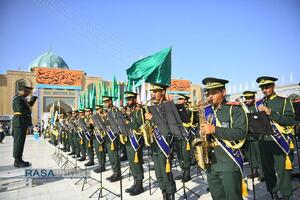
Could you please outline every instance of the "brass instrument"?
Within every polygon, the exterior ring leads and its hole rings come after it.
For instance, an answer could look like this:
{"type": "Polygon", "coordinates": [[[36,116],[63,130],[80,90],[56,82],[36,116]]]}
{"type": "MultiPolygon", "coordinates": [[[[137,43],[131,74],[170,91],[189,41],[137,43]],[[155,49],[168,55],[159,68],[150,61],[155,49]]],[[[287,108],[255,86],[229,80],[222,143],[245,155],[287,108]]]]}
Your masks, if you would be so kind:
{"type": "MultiPolygon", "coordinates": [[[[193,147],[194,145],[195,151],[195,159],[197,162],[198,166],[202,169],[206,169],[209,164],[210,164],[209,153],[209,148],[211,147],[208,140],[206,135],[202,133],[201,132],[200,127],[199,129],[199,138],[195,138],[192,142],[193,147]]],[[[200,126],[202,124],[208,123],[205,117],[204,107],[208,104],[206,103],[201,103],[198,109],[199,109],[199,122],[200,126]]]]}
{"type": "MultiPolygon", "coordinates": [[[[150,146],[154,141],[153,135],[153,131],[150,121],[146,120],[148,121],[144,121],[144,124],[138,129],[142,130],[140,132],[141,135],[142,133],[144,140],[146,146],[150,146]]],[[[147,101],[146,100],[145,107],[145,112],[148,113],[149,113],[149,110],[147,104],[153,100],[151,99],[147,101]]],[[[137,131],[136,133],[138,133],[137,131]]]]}

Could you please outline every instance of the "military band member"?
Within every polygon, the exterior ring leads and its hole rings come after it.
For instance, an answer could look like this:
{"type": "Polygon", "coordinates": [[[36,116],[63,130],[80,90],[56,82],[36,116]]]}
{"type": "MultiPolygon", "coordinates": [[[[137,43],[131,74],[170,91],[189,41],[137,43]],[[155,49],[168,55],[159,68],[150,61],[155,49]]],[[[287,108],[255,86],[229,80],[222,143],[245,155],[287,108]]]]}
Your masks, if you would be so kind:
{"type": "Polygon", "coordinates": [[[153,133],[155,140],[151,146],[153,154],[154,165],[156,177],[163,195],[163,199],[174,199],[174,194],[176,191],[176,187],[171,170],[171,155],[173,142],[173,138],[176,137],[182,138],[182,135],[186,133],[183,128],[181,120],[175,105],[173,101],[167,101],[166,96],[166,88],[169,86],[157,84],[152,84],[151,89],[154,101],[157,103],[153,106],[149,106],[149,113],[145,113],[145,119],[151,121],[153,125],[153,133]]]}
{"type": "MultiPolygon", "coordinates": [[[[253,168],[253,178],[260,177],[259,170],[260,168],[261,170],[261,160],[260,155],[258,142],[259,140],[259,135],[257,135],[251,134],[253,135],[248,135],[247,138],[248,142],[246,143],[246,147],[245,151],[247,158],[250,163],[252,168],[253,168]]],[[[244,102],[250,112],[250,113],[254,113],[258,111],[255,104],[255,96],[256,92],[254,91],[245,91],[244,93],[243,91],[244,102]]],[[[251,175],[250,178],[252,178],[251,175]]]]}
{"type": "Polygon", "coordinates": [[[18,93],[17,95],[13,97],[12,103],[12,107],[14,114],[12,120],[12,131],[14,139],[13,150],[13,156],[15,160],[14,163],[14,167],[26,167],[30,166],[30,163],[26,161],[23,161],[22,157],[23,153],[26,136],[28,127],[32,125],[31,110],[31,108],[34,104],[37,98],[36,96],[32,96],[29,102],[27,101],[26,97],[28,97],[32,91],[33,87],[23,86],[18,88],[18,93]]]}
{"type": "MultiPolygon", "coordinates": [[[[74,138],[73,140],[74,136],[74,135],[71,129],[69,128],[71,127],[67,127],[68,131],[67,129],[68,133],[68,139],[71,150],[71,152],[67,155],[73,155],[77,154],[75,153],[75,149],[74,138]]],[[[72,119],[72,111],[68,111],[70,112],[67,112],[66,121],[66,123],[72,119]]]]}
{"type": "MultiPolygon", "coordinates": [[[[79,158],[80,156],[80,139],[78,135],[78,131],[77,127],[73,127],[72,132],[71,134],[73,135],[72,139],[73,139],[75,155],[72,156],[72,158],[79,158]]],[[[79,114],[78,110],[73,110],[72,112],[72,116],[70,120],[71,120],[74,125],[78,124],[77,123],[77,119],[78,121],[79,114]]]]}
{"type": "Polygon", "coordinates": [[[69,137],[66,127],[64,127],[64,121],[66,120],[66,116],[64,112],[62,112],[59,117],[60,127],[60,133],[59,133],[61,136],[61,140],[63,144],[63,147],[61,148],[63,152],[65,152],[70,151],[69,140],[68,136],[69,137]]]}
{"type": "MultiPolygon", "coordinates": [[[[81,161],[85,161],[86,159],[86,150],[85,145],[86,147],[85,141],[86,143],[85,136],[85,132],[84,134],[83,130],[78,130],[78,140],[80,147],[80,149],[81,157],[77,160],[81,162],[81,161]]],[[[79,115],[78,119],[80,118],[84,120],[85,118],[85,113],[83,109],[79,109],[78,112],[79,110],[79,115]]]]}
{"type": "Polygon", "coordinates": [[[93,114],[92,108],[85,108],[85,122],[87,126],[88,130],[84,135],[85,136],[84,138],[85,142],[85,146],[89,160],[88,162],[83,165],[87,166],[91,166],[94,165],[94,158],[93,141],[94,137],[93,132],[94,127],[93,126],[92,114],[93,114]]]}
{"type": "MultiPolygon", "coordinates": [[[[105,142],[104,138],[106,133],[101,131],[102,130],[97,129],[97,131],[95,130],[96,128],[94,130],[94,134],[95,136],[93,141],[94,143],[94,151],[98,159],[98,162],[99,166],[93,171],[96,173],[104,172],[105,170],[106,155],[105,146],[105,142]]],[[[95,115],[99,115],[103,120],[104,116],[103,105],[95,105],[95,109],[96,111],[95,115]]]]}
{"type": "Polygon", "coordinates": [[[143,165],[142,167],[143,159],[143,149],[142,147],[143,143],[143,139],[141,134],[137,135],[136,132],[142,131],[139,129],[143,124],[143,119],[144,117],[143,110],[137,106],[136,101],[137,93],[126,91],[125,96],[127,103],[126,108],[126,112],[128,123],[129,128],[130,126],[130,134],[125,144],[131,172],[134,179],[134,184],[129,188],[124,191],[129,193],[133,196],[140,194],[144,191],[143,186],[143,165]]]}
{"type": "Polygon", "coordinates": [[[267,190],[274,199],[278,199],[278,191],[280,191],[283,199],[288,199],[292,194],[292,187],[290,177],[290,172],[292,168],[291,160],[289,156],[293,147],[292,137],[291,135],[293,131],[292,127],[295,125],[295,115],[291,101],[285,98],[279,96],[274,92],[276,77],[261,76],[256,80],[265,96],[265,98],[257,102],[256,104],[259,110],[265,112],[270,118],[273,131],[271,135],[264,135],[259,142],[260,154],[261,155],[262,167],[264,174],[267,190]]]}
{"type": "Polygon", "coordinates": [[[183,121],[183,125],[185,129],[189,134],[188,134],[187,133],[187,138],[174,138],[176,148],[174,150],[176,151],[179,163],[180,168],[181,168],[183,173],[179,176],[173,179],[178,180],[182,179],[183,182],[187,182],[187,181],[191,180],[190,172],[191,160],[191,143],[190,145],[191,140],[190,133],[189,133],[192,125],[192,122],[190,118],[191,114],[191,112],[187,104],[189,97],[183,94],[179,94],[179,96],[177,100],[177,108],[182,121],[183,121]]]}
{"type": "Polygon", "coordinates": [[[201,82],[205,85],[208,99],[212,106],[205,107],[205,116],[209,123],[200,124],[201,133],[206,135],[211,143],[213,148],[210,153],[211,164],[207,168],[207,178],[211,195],[213,199],[242,200],[242,171],[243,161],[240,149],[247,134],[247,121],[245,112],[240,106],[231,104],[226,101],[226,93],[225,84],[229,82],[226,80],[207,77],[201,82]],[[237,145],[233,145],[232,141],[238,141],[237,145]]]}
{"type": "Polygon", "coordinates": [[[121,175],[120,160],[118,153],[119,143],[119,136],[115,129],[112,127],[112,123],[114,123],[114,119],[110,118],[111,115],[113,115],[113,111],[118,109],[113,105],[112,101],[112,97],[110,96],[103,96],[103,100],[106,111],[105,122],[108,128],[107,133],[105,137],[105,144],[109,159],[112,167],[113,173],[110,177],[106,179],[112,182],[120,181],[119,180],[121,179],[121,175]]]}

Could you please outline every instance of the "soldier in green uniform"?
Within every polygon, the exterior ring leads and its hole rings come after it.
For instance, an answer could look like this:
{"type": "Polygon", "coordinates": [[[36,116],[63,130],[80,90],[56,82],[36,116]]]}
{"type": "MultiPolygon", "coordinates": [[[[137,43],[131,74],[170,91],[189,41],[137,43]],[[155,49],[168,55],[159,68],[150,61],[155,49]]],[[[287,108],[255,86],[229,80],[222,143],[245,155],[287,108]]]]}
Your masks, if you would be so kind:
{"type": "MultiPolygon", "coordinates": [[[[76,159],[80,157],[80,139],[78,135],[77,128],[78,127],[73,127],[71,131],[73,132],[71,134],[73,135],[72,139],[73,139],[75,155],[74,155],[71,157],[76,159]]],[[[70,120],[74,126],[75,125],[76,125],[79,115],[79,114],[78,110],[73,110],[72,112],[72,116],[70,120]]]]}
{"type": "Polygon", "coordinates": [[[103,100],[106,111],[105,121],[104,121],[108,129],[108,127],[116,134],[116,138],[115,139],[111,138],[106,133],[105,140],[105,144],[109,159],[112,167],[113,173],[110,177],[106,179],[110,181],[113,182],[119,181],[121,178],[121,172],[120,159],[118,153],[119,149],[119,136],[115,129],[113,127],[114,120],[113,117],[113,111],[117,110],[117,109],[112,103],[112,97],[110,96],[103,96],[103,100]]]}
{"type": "Polygon", "coordinates": [[[152,84],[151,89],[154,100],[156,104],[151,106],[146,106],[150,111],[145,113],[145,119],[151,121],[153,128],[153,133],[155,140],[151,145],[153,155],[155,174],[164,199],[175,199],[174,195],[176,191],[176,187],[171,170],[171,160],[173,148],[173,138],[181,138],[182,140],[184,134],[186,134],[182,125],[182,122],[179,115],[176,107],[173,101],[167,101],[166,96],[166,90],[168,86],[159,84],[152,84]]]}
{"type": "Polygon", "coordinates": [[[206,87],[207,99],[212,105],[204,108],[208,122],[200,122],[200,128],[201,134],[205,135],[211,146],[210,157],[210,163],[207,167],[207,178],[210,192],[213,199],[242,200],[242,170],[243,162],[241,152],[239,149],[242,146],[247,134],[247,119],[244,110],[239,106],[230,103],[225,100],[226,92],[225,85],[229,81],[221,79],[208,77],[202,80],[202,82],[206,87]],[[232,141],[238,141],[238,144],[233,144],[232,141]]]}
{"type": "Polygon", "coordinates": [[[32,96],[29,102],[26,98],[30,95],[30,94],[33,88],[31,87],[25,86],[21,86],[18,90],[18,95],[14,96],[12,102],[12,107],[14,114],[12,120],[12,128],[14,140],[13,149],[13,156],[15,160],[14,163],[14,167],[26,167],[30,166],[30,163],[26,161],[23,161],[22,157],[23,153],[26,136],[28,127],[32,125],[31,110],[31,108],[34,104],[37,98],[36,96],[32,96]]]}
{"type": "Polygon", "coordinates": [[[182,121],[183,121],[183,125],[188,134],[187,133],[187,138],[174,138],[175,146],[177,148],[173,149],[176,151],[179,163],[180,168],[181,168],[183,173],[181,175],[174,178],[176,180],[180,180],[180,179],[184,182],[191,180],[190,172],[191,160],[191,148],[190,144],[191,140],[190,133],[190,129],[192,125],[192,119],[190,119],[191,113],[189,109],[187,104],[189,97],[183,94],[179,94],[179,96],[177,100],[177,108],[182,121]]]}
{"type": "Polygon", "coordinates": [[[127,139],[125,146],[127,153],[128,158],[131,172],[134,179],[134,184],[129,188],[124,191],[129,193],[133,196],[140,194],[144,191],[143,186],[143,165],[142,167],[143,159],[143,152],[142,143],[143,139],[142,137],[140,128],[143,124],[143,112],[142,108],[141,108],[136,105],[136,99],[137,95],[136,93],[127,91],[125,93],[125,97],[127,102],[126,109],[126,116],[128,123],[128,125],[131,131],[130,135],[127,139]]]}
{"type": "Polygon", "coordinates": [[[94,138],[93,133],[93,128],[94,130],[92,116],[93,112],[91,108],[85,108],[85,122],[87,126],[88,130],[88,132],[85,132],[84,135],[84,140],[85,146],[89,160],[88,162],[84,164],[86,167],[94,165],[94,158],[93,141],[94,138]]]}
{"type": "MultiPolygon", "coordinates": [[[[85,140],[86,142],[85,136],[85,132],[84,134],[83,130],[78,129],[78,140],[80,149],[81,157],[77,160],[81,162],[86,160],[86,149],[85,145],[86,147],[85,140]]],[[[79,109],[79,116],[77,120],[79,120],[79,118],[83,120],[85,120],[85,114],[83,109],[79,109]]]]}
{"type": "Polygon", "coordinates": [[[63,148],[61,148],[63,152],[71,151],[70,150],[69,139],[69,135],[66,129],[67,128],[62,125],[65,124],[61,121],[65,121],[66,120],[66,116],[64,112],[62,112],[59,117],[59,122],[61,122],[60,124],[60,131],[61,139],[63,144],[63,148]]]}
{"type": "MultiPolygon", "coordinates": [[[[259,170],[260,168],[261,170],[261,160],[260,155],[258,142],[259,140],[259,135],[255,135],[253,134],[247,136],[246,148],[245,149],[246,156],[251,165],[251,166],[253,170],[253,178],[255,178],[260,177],[259,170]]],[[[255,104],[255,96],[256,92],[254,91],[245,91],[244,93],[243,91],[244,102],[248,109],[250,113],[253,113],[258,111],[255,104]]],[[[252,178],[252,176],[249,177],[252,178]]]]}
{"type": "MultiPolygon", "coordinates": [[[[74,136],[74,135],[71,129],[68,126],[68,140],[71,150],[71,152],[67,155],[75,155],[75,149],[74,138],[73,140],[74,136]]],[[[70,112],[67,112],[66,121],[66,123],[71,120],[72,116],[72,111],[68,111],[70,112]]]]}
{"type": "Polygon", "coordinates": [[[263,76],[256,79],[265,97],[261,103],[257,103],[258,109],[265,112],[270,118],[273,129],[271,135],[264,135],[259,142],[260,153],[261,157],[262,167],[265,179],[267,189],[270,193],[273,199],[278,199],[278,191],[280,191],[283,199],[288,199],[292,194],[292,187],[290,177],[290,171],[292,168],[289,154],[293,145],[291,138],[292,128],[295,124],[295,115],[291,101],[285,98],[279,96],[274,92],[276,78],[267,76],[263,76]],[[278,142],[285,137],[285,142],[278,142]]]}
{"type": "MultiPolygon", "coordinates": [[[[93,147],[94,145],[94,151],[98,159],[98,162],[99,166],[93,171],[96,173],[104,172],[105,170],[106,155],[105,150],[105,142],[104,138],[106,133],[102,130],[100,130],[96,127],[95,126],[94,133],[95,136],[93,142],[94,142],[93,147]]],[[[93,115],[99,115],[102,119],[104,118],[103,105],[95,105],[95,107],[96,113],[93,115]]],[[[95,122],[94,123],[95,125],[95,122]]]]}

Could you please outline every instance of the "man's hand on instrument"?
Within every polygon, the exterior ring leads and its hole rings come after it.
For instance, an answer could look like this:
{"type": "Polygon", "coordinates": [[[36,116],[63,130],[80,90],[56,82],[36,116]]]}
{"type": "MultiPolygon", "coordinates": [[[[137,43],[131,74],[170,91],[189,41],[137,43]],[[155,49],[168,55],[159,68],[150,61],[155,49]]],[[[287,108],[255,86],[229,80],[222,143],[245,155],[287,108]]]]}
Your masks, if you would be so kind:
{"type": "Polygon", "coordinates": [[[206,135],[212,134],[215,133],[215,126],[210,124],[202,124],[200,127],[201,133],[205,134],[206,135]]]}
{"type": "Polygon", "coordinates": [[[153,116],[152,115],[151,113],[145,113],[145,119],[147,120],[151,120],[153,116]]]}
{"type": "Polygon", "coordinates": [[[258,110],[259,108],[259,111],[263,111],[268,115],[272,114],[271,113],[271,109],[265,106],[259,106],[258,110]]]}

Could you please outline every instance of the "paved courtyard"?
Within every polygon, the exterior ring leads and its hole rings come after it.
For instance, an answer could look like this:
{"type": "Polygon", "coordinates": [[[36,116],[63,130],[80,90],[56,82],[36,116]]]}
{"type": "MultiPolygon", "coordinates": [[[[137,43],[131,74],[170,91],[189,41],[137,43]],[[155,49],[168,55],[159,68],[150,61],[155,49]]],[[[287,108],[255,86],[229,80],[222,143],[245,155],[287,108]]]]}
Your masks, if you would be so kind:
{"type": "MultiPolygon", "coordinates": [[[[41,199],[45,200],[68,199],[98,199],[98,192],[94,196],[90,196],[100,187],[100,175],[91,171],[97,166],[91,167],[85,170],[84,166],[82,162],[77,162],[78,170],[76,171],[85,174],[85,172],[90,173],[83,188],[84,179],[80,181],[78,177],[68,178],[43,179],[41,181],[29,178],[25,178],[25,170],[34,169],[58,170],[63,168],[70,173],[76,164],[74,159],[68,157],[70,161],[67,166],[63,165],[67,159],[66,153],[54,154],[58,150],[47,141],[49,140],[41,139],[36,140],[31,135],[27,137],[24,152],[24,160],[32,162],[31,168],[14,168],[12,154],[12,137],[9,136],[4,139],[4,144],[0,144],[0,199],[7,200],[34,200],[41,199]]],[[[122,166],[123,178],[122,182],[123,188],[123,199],[163,199],[157,184],[153,179],[151,182],[151,196],[150,193],[148,177],[149,179],[148,162],[146,151],[144,161],[145,178],[144,186],[145,192],[137,196],[131,196],[125,192],[125,189],[131,186],[133,182],[128,169],[128,162],[122,162],[122,166]]],[[[185,184],[186,188],[187,199],[204,199],[211,200],[209,192],[207,192],[207,186],[205,173],[198,170],[194,167],[192,170],[192,180],[185,184]],[[199,197],[190,192],[189,189],[200,196],[199,197]]],[[[111,183],[105,179],[112,174],[108,158],[106,167],[107,171],[103,173],[103,186],[115,193],[120,194],[120,182],[111,183]]],[[[256,199],[261,200],[267,200],[269,197],[264,184],[255,179],[256,199]]],[[[300,199],[300,188],[299,190],[300,181],[293,180],[294,195],[292,199],[300,199]]],[[[106,199],[121,199],[107,192],[107,191],[103,190],[103,198],[106,199]]],[[[248,179],[249,195],[248,199],[253,199],[252,184],[251,180],[248,179]]],[[[175,194],[176,199],[183,199],[184,190],[182,189],[175,194]]],[[[183,186],[181,181],[176,181],[177,190],[183,186]]],[[[173,167],[175,177],[179,172],[179,167],[173,167]]],[[[155,179],[154,171],[150,169],[150,176],[155,179]]],[[[245,167],[245,174],[249,173],[249,169],[247,165],[245,167]]],[[[299,171],[296,163],[295,173],[299,171]]],[[[153,168],[153,162],[150,162],[150,168],[153,168]]]]}

